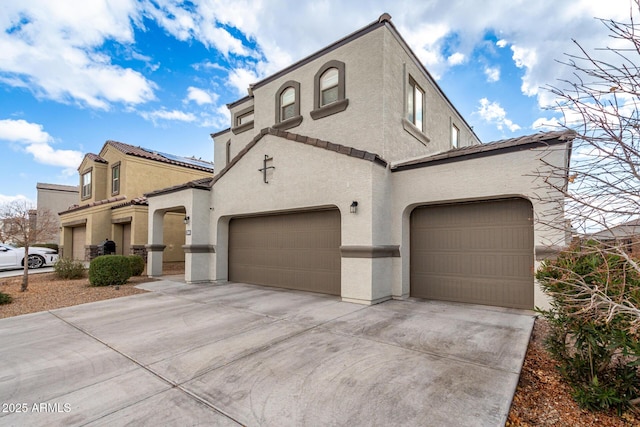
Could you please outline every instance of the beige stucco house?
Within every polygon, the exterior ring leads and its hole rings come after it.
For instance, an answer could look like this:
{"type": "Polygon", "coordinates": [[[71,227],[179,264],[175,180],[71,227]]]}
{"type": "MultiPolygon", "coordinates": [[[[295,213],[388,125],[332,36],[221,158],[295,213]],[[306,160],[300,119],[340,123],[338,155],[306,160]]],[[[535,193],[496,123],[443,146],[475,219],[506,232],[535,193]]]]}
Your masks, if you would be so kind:
{"type": "Polygon", "coordinates": [[[185,212],[191,218],[185,242],[187,282],[234,281],[333,294],[353,303],[372,304],[392,298],[416,297],[531,309],[545,300],[535,284],[533,274],[538,262],[549,253],[549,248],[564,245],[565,231],[542,225],[536,219],[552,220],[562,208],[562,197],[536,176],[567,165],[573,133],[544,133],[487,144],[480,141],[394,27],[386,13],[376,21],[248,88],[249,95],[228,105],[232,119],[230,127],[213,134],[216,168],[213,180],[194,182],[149,193],[149,275],[162,275],[162,261],[166,254],[163,223],[171,211],[185,212]]]}
{"type": "MultiPolygon", "coordinates": [[[[37,191],[37,221],[45,215],[49,216],[48,220],[53,220],[57,225],[56,229],[60,229],[60,222],[57,213],[67,208],[78,201],[79,193],[79,186],[74,186],[57,184],[43,183],[37,183],[36,187],[37,191]]],[[[58,232],[50,241],[37,243],[51,243],[60,244],[60,236],[58,232]]]]}
{"type": "MultiPolygon", "coordinates": [[[[59,213],[61,227],[60,250],[62,256],[82,260],[91,260],[98,255],[99,244],[107,238],[116,242],[116,254],[139,254],[146,258],[146,250],[148,223],[148,205],[143,193],[196,179],[211,179],[214,164],[197,159],[180,157],[114,141],[106,141],[99,154],[87,153],[78,169],[80,178],[79,195],[76,203],[59,213]]],[[[168,243],[164,261],[184,261],[183,247],[185,240],[185,211],[168,214],[164,227],[164,232],[168,243]]]]}

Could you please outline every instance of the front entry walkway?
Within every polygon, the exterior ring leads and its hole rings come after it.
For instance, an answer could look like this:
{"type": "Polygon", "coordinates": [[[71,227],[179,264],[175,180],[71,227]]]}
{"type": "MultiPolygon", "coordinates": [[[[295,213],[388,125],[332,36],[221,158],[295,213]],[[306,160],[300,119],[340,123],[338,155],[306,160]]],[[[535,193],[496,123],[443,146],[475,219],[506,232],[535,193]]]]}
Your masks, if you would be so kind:
{"type": "Polygon", "coordinates": [[[3,405],[0,420],[1,425],[267,425],[290,426],[343,425],[504,426],[534,321],[531,313],[489,307],[414,300],[385,302],[371,307],[346,303],[336,297],[241,284],[191,285],[165,280],[141,285],[154,292],[0,320],[0,401],[3,405]]]}

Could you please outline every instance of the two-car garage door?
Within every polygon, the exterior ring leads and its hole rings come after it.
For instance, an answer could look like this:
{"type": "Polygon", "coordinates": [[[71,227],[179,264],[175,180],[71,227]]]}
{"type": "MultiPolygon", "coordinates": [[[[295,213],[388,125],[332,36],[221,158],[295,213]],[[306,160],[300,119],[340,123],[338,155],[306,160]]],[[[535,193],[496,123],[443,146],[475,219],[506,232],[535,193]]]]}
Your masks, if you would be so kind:
{"type": "Polygon", "coordinates": [[[251,217],[235,218],[229,222],[229,281],[257,284],[336,295],[340,295],[341,286],[340,281],[341,257],[340,252],[341,234],[339,210],[336,209],[251,217]]]}
{"type": "Polygon", "coordinates": [[[533,308],[533,211],[531,203],[522,198],[493,201],[422,207],[413,210],[411,218],[411,271],[410,276],[411,296],[424,298],[529,309],[533,308]]]}

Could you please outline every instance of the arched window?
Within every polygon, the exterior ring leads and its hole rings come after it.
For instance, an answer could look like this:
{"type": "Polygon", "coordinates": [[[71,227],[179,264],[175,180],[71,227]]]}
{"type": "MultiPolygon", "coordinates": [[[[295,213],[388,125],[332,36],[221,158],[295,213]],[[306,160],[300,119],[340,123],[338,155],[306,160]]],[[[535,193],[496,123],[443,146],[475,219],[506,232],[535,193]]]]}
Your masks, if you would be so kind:
{"type": "Polygon", "coordinates": [[[317,119],[343,111],[348,107],[348,100],[345,95],[345,65],[342,61],[332,60],[324,64],[315,75],[314,80],[314,110],[310,112],[312,119],[317,119]]]}
{"type": "Polygon", "coordinates": [[[280,97],[280,122],[291,118],[295,116],[296,93],[294,87],[287,87],[282,93],[280,97]]]}
{"type": "Polygon", "coordinates": [[[339,73],[337,68],[330,68],[321,75],[320,80],[320,107],[330,104],[338,100],[339,92],[338,94],[339,73]]]}
{"type": "Polygon", "coordinates": [[[273,127],[277,129],[288,129],[299,125],[302,121],[302,117],[300,114],[300,84],[295,81],[288,81],[283,84],[276,93],[275,102],[276,106],[275,111],[275,123],[273,127]]]}

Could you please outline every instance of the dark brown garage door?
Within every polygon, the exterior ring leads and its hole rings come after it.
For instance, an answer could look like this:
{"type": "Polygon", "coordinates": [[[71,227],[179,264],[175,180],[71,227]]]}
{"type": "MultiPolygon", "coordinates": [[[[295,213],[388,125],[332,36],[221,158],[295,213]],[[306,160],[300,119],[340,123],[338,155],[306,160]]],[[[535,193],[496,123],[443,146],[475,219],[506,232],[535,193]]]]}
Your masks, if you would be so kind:
{"type": "Polygon", "coordinates": [[[423,207],[414,210],[411,217],[411,296],[423,298],[529,309],[533,309],[533,267],[534,263],[532,205],[524,199],[510,199],[505,200],[423,207]]]}
{"type": "Polygon", "coordinates": [[[285,288],[339,295],[341,290],[340,280],[341,257],[339,248],[341,240],[340,221],[340,214],[338,210],[329,210],[231,219],[229,237],[229,277],[231,281],[266,285],[285,288]]]}

